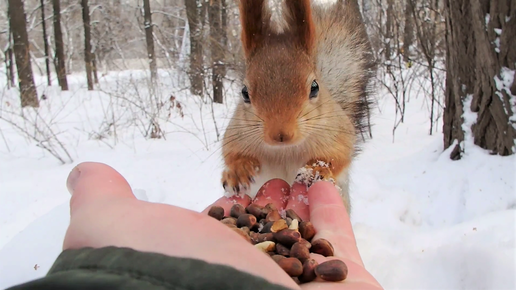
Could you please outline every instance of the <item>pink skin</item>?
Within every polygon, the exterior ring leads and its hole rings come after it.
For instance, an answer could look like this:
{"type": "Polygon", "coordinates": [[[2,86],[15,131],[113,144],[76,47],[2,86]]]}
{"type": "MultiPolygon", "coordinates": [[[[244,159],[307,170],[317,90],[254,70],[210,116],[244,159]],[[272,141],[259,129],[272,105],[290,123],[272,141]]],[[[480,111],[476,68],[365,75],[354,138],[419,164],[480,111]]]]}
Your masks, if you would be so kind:
{"type": "MultiPolygon", "coordinates": [[[[279,208],[294,208],[303,219],[310,218],[318,232],[315,238],[325,238],[333,244],[336,257],[346,262],[349,269],[348,279],[343,283],[313,282],[299,286],[294,283],[272,259],[255,248],[223,224],[206,215],[211,205],[201,213],[169,205],[152,203],[137,200],[126,180],[111,167],[98,163],[81,163],[70,174],[67,181],[68,190],[72,193],[70,204],[71,220],[64,240],[63,249],[75,249],[83,247],[92,247],[96,248],[108,246],[129,247],[136,250],[161,253],[166,255],[201,259],[208,262],[229,265],[239,270],[263,277],[271,282],[295,289],[382,289],[378,283],[364,268],[363,263],[357,249],[349,218],[337,192],[331,183],[319,182],[312,186],[307,193],[303,185],[295,184],[292,190],[283,180],[272,180],[264,192],[259,194],[254,202],[263,205],[273,201],[279,208]],[[309,199],[309,207],[294,196],[300,194],[309,199]]],[[[236,201],[246,207],[251,201],[248,197],[242,198],[222,198],[213,203],[224,207],[227,211],[236,201]]],[[[318,255],[312,255],[320,262],[327,259],[318,255]]]]}

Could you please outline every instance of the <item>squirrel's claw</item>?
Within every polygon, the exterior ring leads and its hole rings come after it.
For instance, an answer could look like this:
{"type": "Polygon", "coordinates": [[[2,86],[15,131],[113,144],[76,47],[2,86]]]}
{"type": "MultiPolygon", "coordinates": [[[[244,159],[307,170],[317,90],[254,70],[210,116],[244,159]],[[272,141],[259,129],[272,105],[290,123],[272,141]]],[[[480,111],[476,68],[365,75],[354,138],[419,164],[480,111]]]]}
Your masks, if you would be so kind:
{"type": "Polygon", "coordinates": [[[245,194],[249,195],[250,185],[255,183],[255,177],[258,173],[260,169],[260,165],[258,161],[254,159],[248,158],[241,158],[236,158],[227,162],[226,168],[223,172],[222,176],[222,180],[223,187],[228,196],[239,195],[245,194]]]}
{"type": "Polygon", "coordinates": [[[229,181],[224,180],[222,183],[224,189],[228,196],[240,195],[244,194],[248,194],[248,189],[250,188],[250,184],[248,183],[243,183],[239,182],[234,179],[232,180],[227,180],[229,181]]]}
{"type": "Polygon", "coordinates": [[[238,175],[231,171],[225,170],[223,174],[222,183],[224,189],[228,196],[247,194],[249,194],[250,185],[255,183],[255,179],[251,176],[247,176],[242,178],[238,175]]]}

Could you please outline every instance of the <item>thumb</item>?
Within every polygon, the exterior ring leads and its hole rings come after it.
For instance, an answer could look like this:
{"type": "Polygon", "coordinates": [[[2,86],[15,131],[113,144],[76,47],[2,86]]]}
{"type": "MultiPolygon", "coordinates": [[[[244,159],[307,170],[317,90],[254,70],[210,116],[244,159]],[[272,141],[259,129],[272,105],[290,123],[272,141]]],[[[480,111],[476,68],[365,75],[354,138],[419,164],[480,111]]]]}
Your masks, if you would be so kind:
{"type": "Polygon", "coordinates": [[[357,248],[355,237],[350,219],[342,198],[335,186],[331,182],[321,181],[312,185],[308,192],[310,218],[318,233],[314,239],[323,238],[329,240],[333,245],[335,252],[335,256],[348,259],[363,267],[363,262],[357,248]]]}
{"type": "Polygon", "coordinates": [[[90,162],[86,162],[78,165],[72,170],[67,179],[67,186],[68,190],[72,196],[70,202],[70,211],[72,215],[79,208],[94,201],[117,198],[125,198],[136,199],[126,179],[110,166],[100,163],[90,162]]]}

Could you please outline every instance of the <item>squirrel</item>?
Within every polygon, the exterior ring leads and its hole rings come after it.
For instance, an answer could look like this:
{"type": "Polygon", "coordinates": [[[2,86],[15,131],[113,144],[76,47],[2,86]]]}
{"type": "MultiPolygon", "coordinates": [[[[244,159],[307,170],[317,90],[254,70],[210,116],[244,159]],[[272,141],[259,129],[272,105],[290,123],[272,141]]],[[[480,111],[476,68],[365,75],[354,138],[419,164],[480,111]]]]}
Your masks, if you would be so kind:
{"type": "Polygon", "coordinates": [[[248,194],[252,199],[268,180],[279,178],[291,183],[300,181],[308,186],[319,180],[332,181],[339,189],[349,214],[351,208],[349,193],[349,171],[352,161],[360,150],[358,136],[366,128],[365,119],[369,109],[369,85],[376,68],[370,42],[357,4],[349,0],[327,5],[317,5],[307,0],[284,0],[282,8],[283,20],[274,25],[266,0],[239,0],[242,45],[245,63],[245,75],[241,92],[241,98],[225,131],[222,142],[222,153],[225,165],[221,180],[226,196],[248,194]]]}

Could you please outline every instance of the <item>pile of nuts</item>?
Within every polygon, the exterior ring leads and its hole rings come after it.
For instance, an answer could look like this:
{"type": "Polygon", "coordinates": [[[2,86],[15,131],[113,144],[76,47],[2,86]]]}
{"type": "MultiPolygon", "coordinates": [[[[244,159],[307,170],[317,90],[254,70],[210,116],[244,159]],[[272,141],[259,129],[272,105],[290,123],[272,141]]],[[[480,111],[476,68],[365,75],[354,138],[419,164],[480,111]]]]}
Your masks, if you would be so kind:
{"type": "Polygon", "coordinates": [[[215,206],[210,208],[208,215],[220,221],[239,234],[258,249],[269,255],[296,283],[301,284],[314,281],[318,277],[325,281],[339,282],[346,279],[348,272],[347,264],[337,259],[327,261],[320,264],[310,257],[310,253],[316,253],[326,257],[333,257],[334,249],[330,242],[322,238],[313,240],[316,233],[315,229],[310,221],[303,221],[292,209],[286,210],[284,218],[274,205],[271,203],[263,207],[252,203],[246,208],[239,204],[232,205],[229,216],[225,216],[223,207],[215,206]]]}

